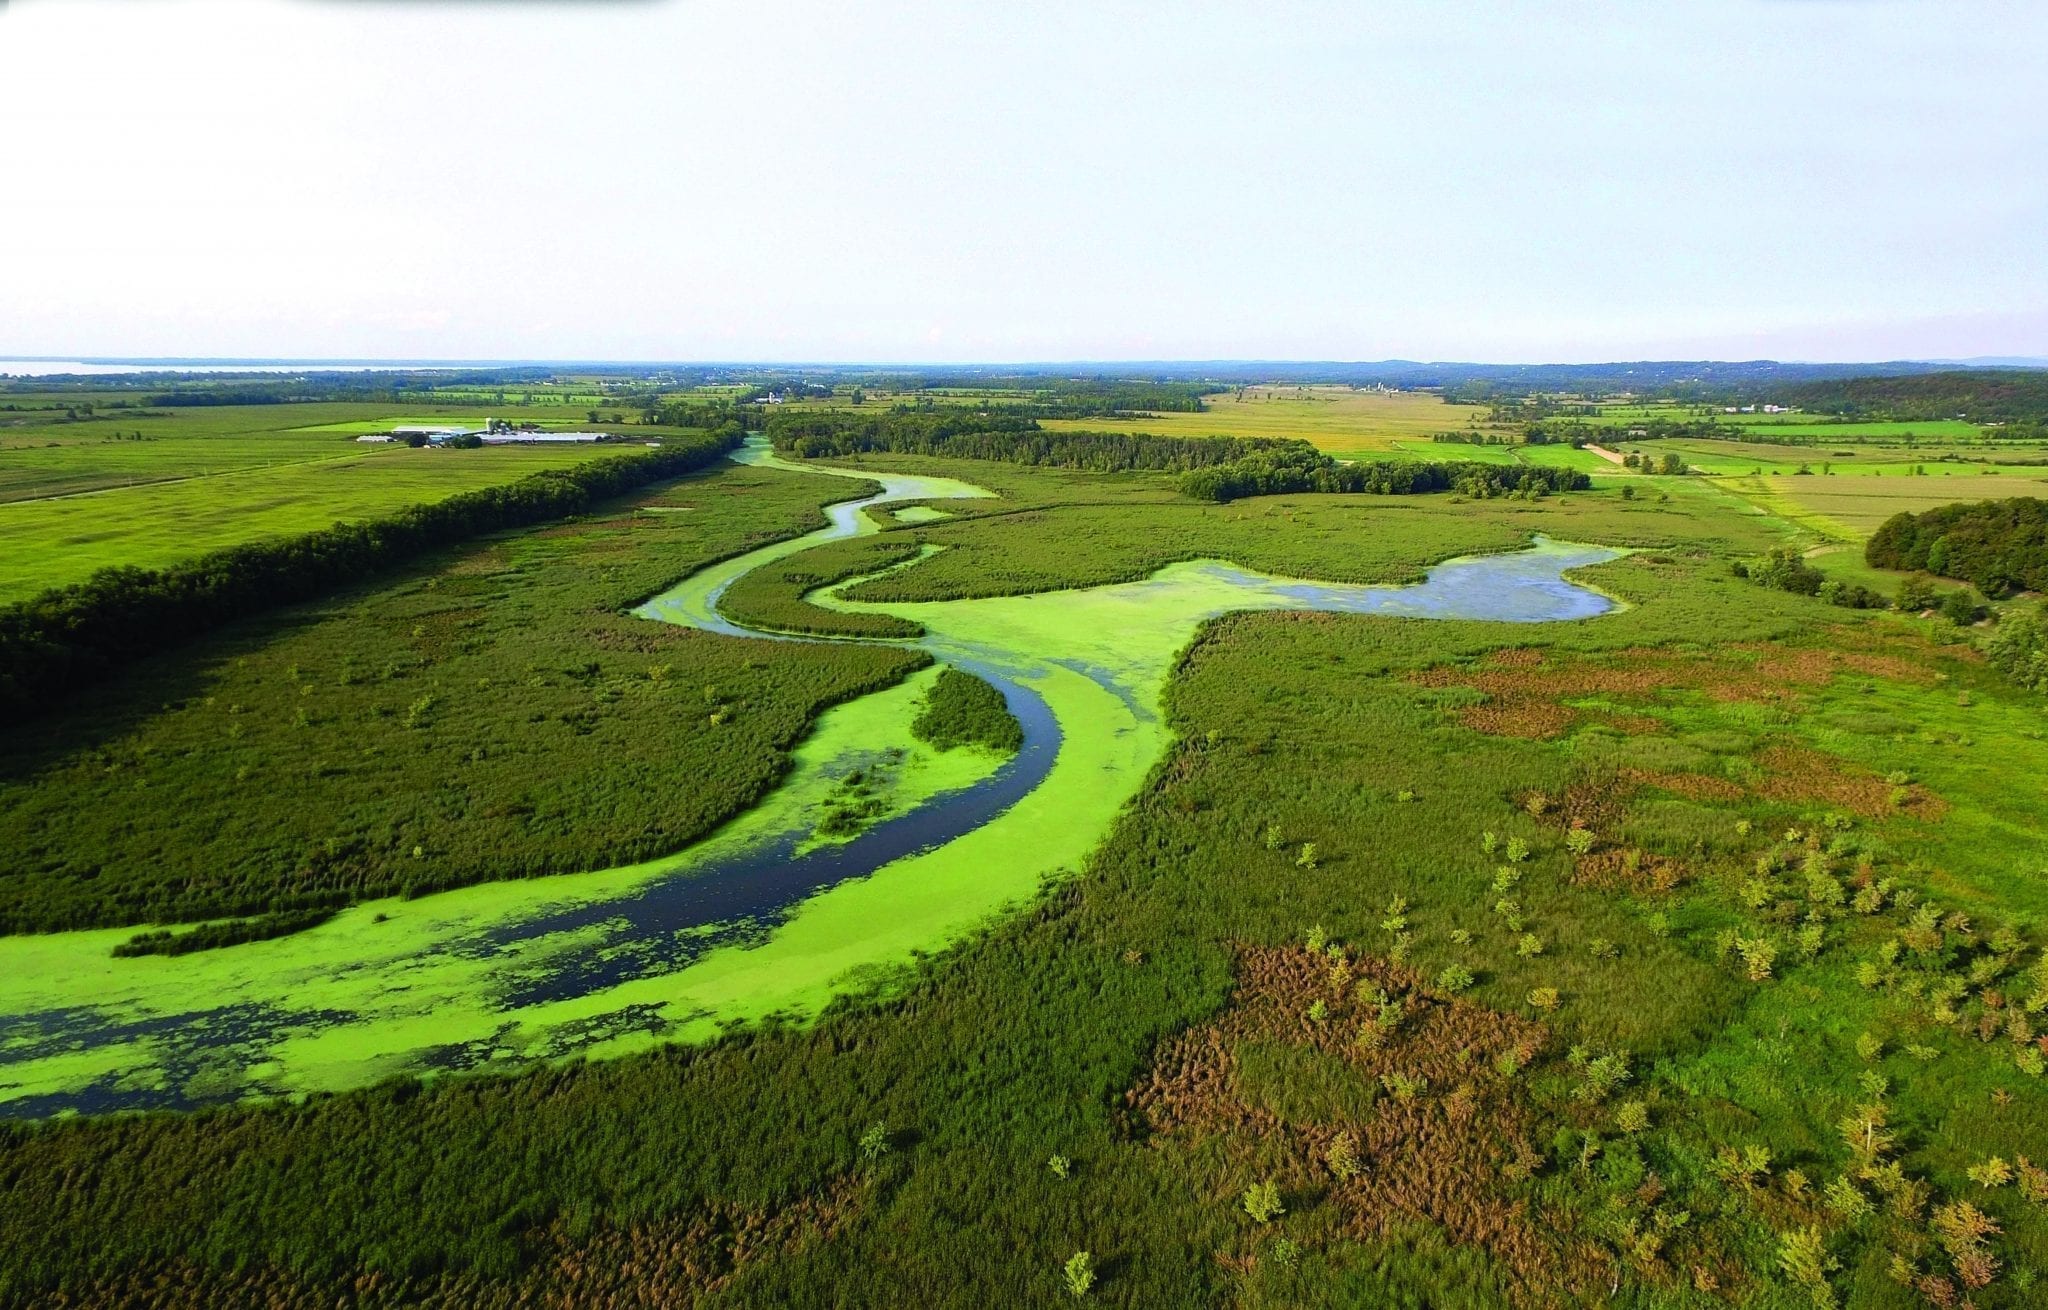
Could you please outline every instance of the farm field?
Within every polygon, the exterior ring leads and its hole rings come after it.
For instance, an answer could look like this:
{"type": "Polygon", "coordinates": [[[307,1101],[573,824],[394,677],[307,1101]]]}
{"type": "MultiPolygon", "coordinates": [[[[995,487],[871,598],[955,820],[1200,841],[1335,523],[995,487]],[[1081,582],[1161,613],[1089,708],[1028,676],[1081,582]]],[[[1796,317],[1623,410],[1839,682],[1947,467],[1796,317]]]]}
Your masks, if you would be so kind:
{"type": "Polygon", "coordinates": [[[1969,477],[1982,473],[2048,477],[2048,465],[2016,461],[2048,459],[2041,447],[2006,448],[1861,446],[1851,441],[1819,448],[1691,439],[1648,441],[1618,441],[1609,448],[1657,454],[1667,450],[1681,454],[1690,466],[1704,472],[1723,475],[1755,474],[1791,475],[1803,467],[1815,474],[1827,471],[1892,476],[1969,477]]]}
{"type": "Polygon", "coordinates": [[[1865,540],[1883,521],[1900,512],[1916,512],[1962,500],[1982,500],[2048,496],[2048,475],[2028,477],[1980,471],[1948,477],[1930,468],[1930,476],[1910,478],[1863,473],[1837,473],[1832,476],[1776,476],[1717,479],[1735,493],[1758,504],[1779,517],[1828,539],[1865,540]]]}
{"type": "MultiPolygon", "coordinates": [[[[1813,1305],[1811,1269],[1838,1304],[2028,1306],[2048,1261],[2048,1112],[2038,1040],[2048,796],[2009,780],[2048,774],[2039,695],[2005,681],[1948,620],[1841,607],[1737,578],[1730,566],[1791,545],[1833,577],[1891,589],[1853,546],[1891,509],[1948,503],[1949,476],[1643,476],[1567,446],[1469,447],[1385,434],[1379,449],[1588,470],[1592,486],[1543,496],[1262,494],[1216,504],[1183,494],[1177,475],[885,453],[803,463],[750,444],[729,462],[552,523],[432,551],[390,575],[234,623],[112,675],[90,700],[9,731],[0,776],[0,1138],[0,1300],[496,1305],[664,1296],[699,1305],[1067,1303],[1072,1258],[1090,1252],[1094,1301],[1132,1306],[1813,1305]]],[[[1973,499],[2038,481],[1968,474],[1973,499]]]]}
{"type": "Polygon", "coordinates": [[[1598,413],[1570,415],[1570,421],[1601,427],[1626,427],[1658,420],[1681,423],[1706,421],[1751,435],[1793,438],[1841,438],[1846,441],[1867,440],[1937,442],[1943,441],[1983,442],[1984,425],[1960,419],[1878,420],[1847,419],[1798,412],[1768,413],[1727,413],[1721,405],[1656,401],[1633,403],[1604,400],[1597,403],[1598,413]]]}
{"type": "MultiPolygon", "coordinates": [[[[109,566],[160,567],[213,549],[381,516],[402,508],[639,448],[638,444],[570,448],[523,447],[447,450],[358,445],[349,438],[402,423],[481,422],[481,416],[436,405],[394,416],[387,407],[318,403],[303,405],[201,406],[133,414],[102,409],[91,421],[54,422],[17,416],[20,426],[0,426],[0,528],[13,548],[0,561],[0,604],[82,579],[109,566]]],[[[674,429],[630,428],[629,435],[672,436],[674,429]]]]}
{"type": "Polygon", "coordinates": [[[1206,397],[1203,413],[1162,413],[1124,420],[1088,419],[1047,421],[1044,426],[1053,431],[1092,430],[1128,426],[1135,430],[1180,436],[1223,435],[1301,439],[1340,457],[1438,449],[1429,439],[1436,432],[1462,430],[1484,410],[1446,404],[1438,394],[1414,391],[1381,392],[1340,387],[1252,387],[1206,397]]]}
{"type": "Polygon", "coordinates": [[[361,520],[468,491],[501,484],[547,468],[568,468],[633,446],[583,448],[507,447],[466,450],[382,448],[188,476],[174,480],[0,504],[0,528],[12,547],[0,561],[0,603],[21,599],[46,588],[82,580],[99,569],[112,566],[158,567],[223,547],[361,520]]]}

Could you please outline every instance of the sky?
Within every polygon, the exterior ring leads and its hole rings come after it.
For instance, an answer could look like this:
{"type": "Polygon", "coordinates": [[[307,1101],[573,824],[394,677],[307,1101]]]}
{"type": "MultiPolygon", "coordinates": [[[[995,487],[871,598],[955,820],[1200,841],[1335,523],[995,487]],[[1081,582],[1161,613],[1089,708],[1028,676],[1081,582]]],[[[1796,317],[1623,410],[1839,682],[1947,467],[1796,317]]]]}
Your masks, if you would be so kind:
{"type": "Polygon", "coordinates": [[[0,355],[939,362],[1156,359],[1418,359],[1540,363],[1649,358],[1889,359],[2048,354],[2048,6],[2036,0],[1574,0],[949,4],[868,0],[0,0],[0,355]]]}

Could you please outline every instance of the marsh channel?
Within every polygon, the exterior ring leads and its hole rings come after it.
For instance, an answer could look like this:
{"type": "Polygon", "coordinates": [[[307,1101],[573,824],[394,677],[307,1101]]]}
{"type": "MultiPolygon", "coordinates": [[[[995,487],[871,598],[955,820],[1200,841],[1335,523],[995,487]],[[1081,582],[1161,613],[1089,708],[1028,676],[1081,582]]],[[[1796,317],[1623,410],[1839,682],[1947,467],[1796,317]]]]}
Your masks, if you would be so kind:
{"type": "MultiPolygon", "coordinates": [[[[1213,560],[1174,564],[1140,581],[1069,591],[937,602],[857,604],[827,588],[815,603],[901,615],[924,626],[916,645],[999,688],[1025,732],[1016,754],[931,750],[907,731],[936,668],[822,715],[772,794],[687,850],[639,865],[362,903],[293,936],[177,956],[111,957],[134,928],[0,938],[0,1116],[27,1118],[287,1097],[368,1085],[386,1078],[620,1055],[670,1041],[700,1041],[771,1016],[805,1022],[836,996],[879,986],[1080,867],[1169,744],[1159,700],[1174,660],[1206,619],[1235,610],[1289,610],[1532,623],[1592,619],[1615,603],[1564,576],[1619,552],[1542,540],[1520,552],[1446,560],[1413,586],[1357,586],[1277,578],[1213,560]],[[871,822],[827,837],[819,820],[852,778],[882,797],[871,822]]],[[[879,493],[829,506],[827,527],[703,569],[637,608],[636,615],[751,641],[820,640],[741,628],[718,610],[724,590],[749,571],[824,542],[882,530],[868,511],[893,504],[918,510],[900,521],[933,521],[949,502],[990,494],[961,481],[786,463],[754,439],[736,461],[880,482],[879,493]]]]}

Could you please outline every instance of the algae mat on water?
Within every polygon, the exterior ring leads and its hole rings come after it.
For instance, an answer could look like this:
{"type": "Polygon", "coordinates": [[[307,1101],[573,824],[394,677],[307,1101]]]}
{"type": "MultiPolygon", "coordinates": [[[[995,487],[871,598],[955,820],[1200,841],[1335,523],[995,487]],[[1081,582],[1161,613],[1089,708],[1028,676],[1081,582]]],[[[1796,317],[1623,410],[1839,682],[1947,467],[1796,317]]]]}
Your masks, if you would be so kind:
{"type": "MultiPolygon", "coordinates": [[[[935,672],[830,712],[798,754],[792,777],[763,804],[681,855],[633,867],[360,905],[296,936],[179,957],[110,958],[124,931],[55,934],[0,943],[0,1112],[23,1116],[341,1090],[397,1074],[629,1053],[663,1041],[708,1039],[726,1026],[778,1015],[807,1020],[836,995],[884,984],[919,954],[952,943],[1085,859],[1165,746],[1159,696],[1175,657],[1204,619],[1230,610],[1298,608],[1430,617],[1540,621],[1592,617],[1611,603],[1562,579],[1564,570],[1612,558],[1613,551],[1548,543],[1519,554],[1446,562],[1415,588],[1332,586],[1277,579],[1208,561],[1176,565],[1143,582],[1017,597],[870,607],[924,624],[927,650],[1003,684],[1027,726],[1026,760],[931,752],[907,732],[917,699],[935,672]],[[838,868],[825,888],[769,915],[645,917],[648,898],[746,893],[745,881],[798,866],[827,800],[849,770],[887,759],[903,824],[997,797],[1004,806],[961,835],[906,853],[884,842],[875,866],[838,868]],[[1013,802],[998,788],[1033,783],[1013,802]]],[[[714,626],[717,587],[744,571],[733,561],[692,579],[644,611],[714,626]]],[[[850,514],[815,539],[872,529],[850,514]]],[[[932,489],[901,485],[882,498],[931,498],[932,489]]],[[[792,549],[784,542],[749,557],[755,565],[792,549]]]]}

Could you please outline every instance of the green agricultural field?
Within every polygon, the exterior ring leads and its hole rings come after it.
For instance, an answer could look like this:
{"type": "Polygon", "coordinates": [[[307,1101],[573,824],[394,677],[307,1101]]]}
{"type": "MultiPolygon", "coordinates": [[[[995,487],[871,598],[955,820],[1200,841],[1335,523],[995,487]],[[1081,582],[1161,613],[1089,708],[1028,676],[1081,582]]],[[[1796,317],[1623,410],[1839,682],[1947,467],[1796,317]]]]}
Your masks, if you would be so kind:
{"type": "Polygon", "coordinates": [[[2048,496],[2048,474],[2026,477],[1963,466],[1935,466],[1921,477],[1859,473],[1801,476],[1732,477],[1724,480],[1728,489],[1774,514],[1825,538],[1863,540],[1890,516],[1963,501],[2048,496]]]}
{"type": "MultiPolygon", "coordinates": [[[[2048,1263],[2046,796],[2011,780],[2048,775],[2040,694],[2006,683],[1947,620],[1844,608],[1735,577],[1731,565],[1792,545],[1844,580],[1883,582],[1837,542],[1886,505],[2006,476],[1641,476],[1564,446],[1471,449],[1605,473],[1592,490],[1537,498],[1277,494],[1212,505],[1178,495],[1175,477],[880,454],[804,470],[752,446],[740,459],[560,524],[481,540],[331,598],[255,618],[134,667],[6,747],[0,886],[0,1107],[44,1121],[0,1131],[0,1301],[501,1305],[668,1299],[702,1306],[1069,1303],[1077,1252],[1104,1305],[1788,1307],[2034,1304],[2048,1263]],[[149,924],[309,910],[333,916],[285,935],[177,955],[112,953],[149,924]],[[718,903],[788,873],[796,902],[757,916],[718,903]],[[805,872],[867,853],[878,862],[842,879],[805,872]]],[[[1288,395],[1243,409],[1345,405],[1288,395]]]]}
{"type": "MultiPolygon", "coordinates": [[[[92,421],[0,425],[0,528],[12,548],[0,560],[0,604],[80,580],[105,566],[162,566],[217,548],[375,517],[411,505],[506,482],[542,469],[568,467],[637,446],[447,450],[358,445],[351,436],[405,422],[465,422],[475,416],[432,409],[398,416],[361,406],[315,404],[205,407],[151,411],[148,417],[104,410],[92,421]]],[[[673,429],[630,429],[654,438],[673,429]]]]}
{"type": "Polygon", "coordinates": [[[1872,422],[1814,421],[1811,416],[1787,414],[1772,416],[1756,415],[1722,416],[1722,421],[1730,422],[1749,432],[1763,436],[1818,438],[1853,443],[1872,440],[1898,442],[1913,439],[1920,443],[1981,439],[1984,430],[1980,425],[1961,420],[1877,421],[1872,422]]]}

